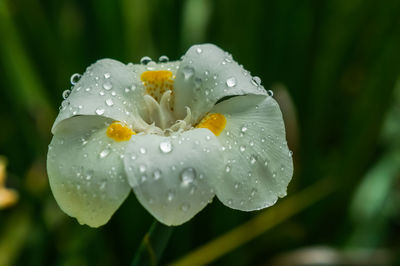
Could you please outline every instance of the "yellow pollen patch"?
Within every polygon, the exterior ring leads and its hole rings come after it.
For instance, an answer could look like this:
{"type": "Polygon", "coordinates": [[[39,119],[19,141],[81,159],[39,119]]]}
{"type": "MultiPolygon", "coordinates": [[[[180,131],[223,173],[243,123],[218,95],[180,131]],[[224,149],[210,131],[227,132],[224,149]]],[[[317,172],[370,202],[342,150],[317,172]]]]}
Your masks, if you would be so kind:
{"type": "MultiPolygon", "coordinates": [[[[146,71],[141,74],[141,79],[146,89],[146,93],[151,96],[157,101],[160,102],[162,94],[168,90],[172,91],[171,95],[173,96],[173,89],[174,77],[172,72],[167,70],[159,70],[155,71],[146,71]]],[[[170,105],[173,106],[173,104],[170,105]]]]}
{"type": "Polygon", "coordinates": [[[215,136],[219,136],[220,134],[224,129],[227,121],[224,115],[217,113],[211,113],[204,117],[196,127],[197,128],[206,128],[213,132],[215,136]]]}
{"type": "Polygon", "coordinates": [[[118,142],[122,141],[126,141],[130,140],[131,136],[137,134],[127,126],[118,121],[115,121],[109,125],[106,131],[107,136],[112,139],[118,142]]]}

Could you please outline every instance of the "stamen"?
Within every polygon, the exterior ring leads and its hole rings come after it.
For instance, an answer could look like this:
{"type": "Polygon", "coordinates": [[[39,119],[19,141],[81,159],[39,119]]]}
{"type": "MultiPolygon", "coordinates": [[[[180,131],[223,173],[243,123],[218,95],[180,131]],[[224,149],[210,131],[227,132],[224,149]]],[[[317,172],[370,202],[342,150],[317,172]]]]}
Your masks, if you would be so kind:
{"type": "Polygon", "coordinates": [[[214,133],[214,135],[219,136],[220,134],[224,129],[226,125],[227,121],[224,115],[217,113],[213,113],[205,116],[196,127],[197,128],[206,128],[208,129],[214,133]]]}
{"type": "Polygon", "coordinates": [[[122,141],[126,141],[130,140],[131,136],[136,134],[135,132],[126,125],[118,121],[115,121],[109,125],[106,131],[107,136],[112,139],[118,142],[122,141]]]}
{"type": "MultiPolygon", "coordinates": [[[[167,70],[159,70],[157,71],[146,71],[141,74],[141,79],[146,89],[146,93],[154,98],[158,102],[160,102],[162,96],[166,91],[170,90],[173,96],[173,89],[174,77],[172,72],[167,70]]],[[[171,112],[173,109],[173,104],[171,104],[171,112]]]]}

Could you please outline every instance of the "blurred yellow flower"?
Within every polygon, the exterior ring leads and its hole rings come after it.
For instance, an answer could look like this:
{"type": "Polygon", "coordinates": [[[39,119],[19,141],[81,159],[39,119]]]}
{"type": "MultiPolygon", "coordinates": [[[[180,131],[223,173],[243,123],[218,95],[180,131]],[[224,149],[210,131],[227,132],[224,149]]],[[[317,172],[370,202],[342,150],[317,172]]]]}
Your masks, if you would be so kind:
{"type": "Polygon", "coordinates": [[[6,170],[6,159],[1,157],[0,158],[0,209],[2,209],[10,207],[14,205],[18,200],[18,193],[14,190],[5,188],[6,170]]]}

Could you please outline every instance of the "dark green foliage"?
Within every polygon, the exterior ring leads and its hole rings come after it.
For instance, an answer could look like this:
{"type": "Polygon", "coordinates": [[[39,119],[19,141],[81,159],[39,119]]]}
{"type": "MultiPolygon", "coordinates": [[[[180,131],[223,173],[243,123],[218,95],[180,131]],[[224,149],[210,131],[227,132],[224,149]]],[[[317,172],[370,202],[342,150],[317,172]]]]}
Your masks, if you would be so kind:
{"type": "MultiPolygon", "coordinates": [[[[126,62],[137,62],[145,54],[155,59],[164,54],[173,60],[180,58],[189,46],[195,43],[212,42],[232,53],[236,60],[261,79],[265,88],[274,90],[277,84],[286,88],[292,99],[295,112],[284,113],[290,132],[289,145],[294,152],[295,175],[289,189],[289,196],[323,178],[333,179],[337,187],[332,194],[279,226],[216,261],[214,265],[254,265],[270,263],[278,256],[299,248],[320,245],[329,246],[335,250],[384,249],[386,257],[399,261],[395,253],[400,244],[400,82],[400,1],[351,0],[303,1],[278,0],[270,1],[192,0],[186,1],[160,0],[80,1],[76,0],[44,1],[0,0],[0,154],[8,159],[7,186],[19,190],[20,198],[18,204],[7,210],[0,210],[0,261],[15,265],[129,265],[142,238],[152,222],[152,218],[131,195],[108,224],[98,229],[81,226],[58,208],[48,186],[45,166],[47,146],[51,138],[50,128],[62,99],[61,93],[70,87],[69,78],[74,72],[82,73],[88,65],[101,58],[109,57],[126,62]]],[[[175,229],[162,259],[163,263],[171,262],[203,244],[245,222],[258,213],[245,213],[226,208],[216,200],[188,223],[175,229]]],[[[274,92],[283,109],[292,103],[274,92]]]]}

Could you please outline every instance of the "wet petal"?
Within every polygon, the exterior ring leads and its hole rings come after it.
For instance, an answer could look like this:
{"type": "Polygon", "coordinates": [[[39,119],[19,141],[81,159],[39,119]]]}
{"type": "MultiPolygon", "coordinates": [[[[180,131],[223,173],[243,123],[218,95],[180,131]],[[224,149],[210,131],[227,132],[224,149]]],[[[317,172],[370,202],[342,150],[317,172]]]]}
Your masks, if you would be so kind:
{"type": "Polygon", "coordinates": [[[249,72],[232,59],[232,56],[218,47],[212,44],[194,45],[189,49],[183,58],[179,70],[176,75],[175,84],[175,112],[178,117],[182,118],[186,113],[185,106],[190,107],[193,114],[193,122],[196,123],[212,108],[217,101],[226,96],[251,94],[260,95],[266,95],[266,92],[257,79],[253,80],[249,72]]]}
{"type": "Polygon", "coordinates": [[[173,62],[155,65],[138,65],[130,64],[126,65],[118,61],[110,59],[102,59],[88,67],[86,71],[77,83],[76,83],[68,97],[62,103],[60,112],[53,126],[52,132],[54,133],[59,122],[70,117],[78,115],[98,115],[108,117],[114,120],[123,121],[136,127],[142,127],[142,118],[146,119],[147,113],[146,109],[143,103],[143,97],[146,91],[140,78],[142,71],[162,69],[169,69],[175,74],[178,64],[177,62],[173,62]]]}
{"type": "Polygon", "coordinates": [[[82,224],[86,224],[92,227],[97,227],[106,223],[128,195],[130,190],[126,177],[122,158],[126,142],[116,142],[106,136],[107,125],[111,120],[98,116],[80,116],[65,120],[59,124],[57,131],[49,146],[47,161],[47,167],[51,189],[57,202],[63,211],[69,215],[76,218],[82,224]]]}
{"type": "Polygon", "coordinates": [[[130,141],[125,158],[125,167],[130,185],[132,186],[139,201],[153,216],[166,225],[179,225],[189,220],[212,200],[214,192],[208,184],[207,180],[211,178],[218,178],[222,171],[223,161],[221,157],[220,144],[214,135],[208,129],[195,129],[170,137],[165,137],[154,135],[147,135],[137,136],[130,141]]]}
{"type": "Polygon", "coordinates": [[[277,103],[272,97],[251,95],[235,97],[222,102],[214,107],[211,112],[223,114],[227,120],[226,127],[218,138],[223,146],[226,162],[222,179],[210,179],[216,191],[217,197],[226,205],[232,208],[247,211],[255,210],[271,206],[276,202],[278,197],[286,196],[286,190],[293,173],[293,167],[292,158],[285,137],[285,129],[281,112],[277,103]]]}

